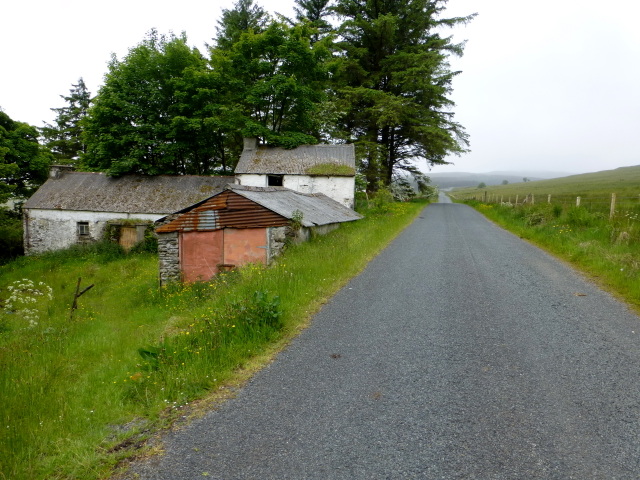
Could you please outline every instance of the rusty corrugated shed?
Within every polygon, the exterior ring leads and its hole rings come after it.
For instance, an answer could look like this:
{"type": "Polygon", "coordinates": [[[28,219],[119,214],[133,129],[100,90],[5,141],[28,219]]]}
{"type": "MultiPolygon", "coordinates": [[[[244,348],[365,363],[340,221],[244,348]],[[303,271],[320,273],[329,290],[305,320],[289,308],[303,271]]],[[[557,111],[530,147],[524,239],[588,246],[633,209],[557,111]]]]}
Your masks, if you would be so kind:
{"type": "Polygon", "coordinates": [[[352,221],[362,218],[358,213],[321,193],[307,194],[288,189],[284,187],[253,187],[238,185],[234,185],[229,187],[235,192],[291,220],[295,211],[303,212],[302,224],[307,227],[352,221]]]}
{"type": "Polygon", "coordinates": [[[175,214],[172,219],[160,219],[157,223],[168,222],[155,229],[159,233],[166,233],[175,231],[212,230],[229,227],[238,228],[253,228],[283,226],[287,225],[297,211],[302,213],[302,226],[309,227],[352,221],[362,218],[359,214],[322,194],[305,194],[282,187],[252,187],[237,185],[228,185],[225,191],[175,214]]]}
{"type": "MultiPolygon", "coordinates": [[[[177,231],[205,231],[226,228],[254,228],[284,226],[288,224],[288,219],[236,193],[229,189],[184,211],[172,220],[156,229],[157,233],[165,233],[177,231]]],[[[164,219],[157,221],[161,223],[164,219]]]]}
{"type": "Polygon", "coordinates": [[[105,212],[167,214],[181,209],[210,197],[217,192],[222,191],[225,185],[234,181],[233,177],[217,176],[148,176],[130,175],[117,178],[110,177],[102,173],[84,172],[68,172],[57,178],[49,178],[23,206],[27,209],[48,209],[105,212]]]}
{"type": "Polygon", "coordinates": [[[355,176],[355,150],[353,144],[332,145],[322,144],[320,145],[305,145],[292,149],[286,149],[278,147],[259,146],[255,148],[244,148],[235,170],[235,174],[293,174],[304,175],[308,174],[309,169],[315,166],[327,164],[350,167],[354,172],[345,176],[355,176]]]}

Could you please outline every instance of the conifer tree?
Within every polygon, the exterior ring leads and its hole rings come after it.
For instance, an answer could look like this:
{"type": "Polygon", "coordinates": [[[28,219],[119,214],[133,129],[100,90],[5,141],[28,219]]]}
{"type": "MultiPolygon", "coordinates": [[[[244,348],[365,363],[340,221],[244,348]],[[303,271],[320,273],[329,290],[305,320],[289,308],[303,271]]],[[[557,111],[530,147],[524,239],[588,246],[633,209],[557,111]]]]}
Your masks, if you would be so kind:
{"type": "Polygon", "coordinates": [[[318,30],[312,36],[312,41],[315,43],[321,38],[325,37],[332,29],[332,25],[325,19],[331,15],[330,8],[330,0],[295,0],[296,6],[294,10],[296,14],[296,20],[300,22],[304,21],[308,21],[312,27],[316,28],[318,30]]]}
{"type": "Polygon", "coordinates": [[[74,164],[86,151],[85,145],[82,133],[83,128],[82,121],[87,115],[91,100],[90,94],[81,76],[77,84],[73,84],[69,96],[60,96],[67,102],[67,106],[59,108],[50,108],[58,114],[53,124],[47,124],[41,129],[41,133],[45,140],[45,145],[50,149],[58,163],[65,164],[74,164]]]}
{"type": "Polygon", "coordinates": [[[222,12],[222,17],[218,22],[217,30],[218,34],[215,40],[217,48],[228,50],[235,43],[239,40],[241,35],[246,32],[260,33],[265,29],[270,20],[269,14],[261,7],[253,2],[253,0],[237,0],[232,10],[224,9],[222,12]]]}
{"type": "Polygon", "coordinates": [[[369,190],[374,190],[380,185],[389,185],[395,170],[416,171],[414,160],[423,159],[429,164],[444,164],[446,155],[463,153],[468,145],[468,137],[463,127],[454,121],[451,109],[455,104],[446,96],[451,92],[452,79],[458,72],[451,71],[447,60],[449,55],[462,55],[464,45],[453,43],[451,37],[441,37],[442,27],[455,25],[469,21],[473,16],[453,18],[440,18],[447,0],[337,0],[335,11],[342,22],[339,28],[339,44],[342,54],[334,76],[336,89],[343,113],[341,126],[347,139],[356,143],[362,170],[366,175],[369,190]]]}

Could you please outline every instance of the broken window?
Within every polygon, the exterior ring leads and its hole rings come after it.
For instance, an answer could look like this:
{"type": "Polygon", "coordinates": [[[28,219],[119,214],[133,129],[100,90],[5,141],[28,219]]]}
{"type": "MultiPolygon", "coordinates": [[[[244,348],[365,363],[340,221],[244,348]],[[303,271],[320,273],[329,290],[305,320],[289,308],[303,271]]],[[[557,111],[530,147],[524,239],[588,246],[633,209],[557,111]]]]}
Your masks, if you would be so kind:
{"type": "Polygon", "coordinates": [[[89,226],[89,222],[77,222],[77,232],[79,236],[88,236],[90,235],[89,226]]]}
{"type": "Polygon", "coordinates": [[[283,179],[284,175],[268,175],[267,178],[267,185],[270,186],[283,186],[283,179]]]}

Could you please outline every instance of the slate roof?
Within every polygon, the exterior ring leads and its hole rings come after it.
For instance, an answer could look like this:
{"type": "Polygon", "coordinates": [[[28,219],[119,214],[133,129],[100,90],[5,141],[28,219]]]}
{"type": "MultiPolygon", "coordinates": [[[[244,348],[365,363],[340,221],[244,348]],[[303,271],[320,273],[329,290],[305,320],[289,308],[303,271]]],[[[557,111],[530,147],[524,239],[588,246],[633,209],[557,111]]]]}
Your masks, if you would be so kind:
{"type": "Polygon", "coordinates": [[[168,214],[194,204],[223,190],[224,186],[233,181],[233,177],[217,176],[149,176],[131,175],[114,178],[101,173],[85,172],[68,172],[57,178],[49,178],[25,204],[24,209],[46,209],[102,212],[168,214]]]}
{"type": "Polygon", "coordinates": [[[355,176],[355,150],[353,144],[330,145],[322,144],[320,145],[305,145],[292,149],[286,149],[278,147],[260,146],[254,148],[244,149],[235,170],[235,174],[292,174],[305,175],[310,167],[326,164],[333,164],[350,167],[354,173],[346,176],[355,176]]]}

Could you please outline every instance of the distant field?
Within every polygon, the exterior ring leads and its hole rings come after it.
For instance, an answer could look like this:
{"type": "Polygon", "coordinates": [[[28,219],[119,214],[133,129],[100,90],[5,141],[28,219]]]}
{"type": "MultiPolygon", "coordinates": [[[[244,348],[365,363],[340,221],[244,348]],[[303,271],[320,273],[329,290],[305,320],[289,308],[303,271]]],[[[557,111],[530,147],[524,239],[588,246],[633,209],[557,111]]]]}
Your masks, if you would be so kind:
{"type": "Polygon", "coordinates": [[[486,193],[488,197],[492,195],[500,201],[508,201],[515,202],[516,194],[521,202],[528,195],[534,195],[535,202],[546,202],[551,194],[552,203],[569,203],[573,204],[579,195],[582,199],[582,205],[586,206],[598,203],[608,205],[612,193],[616,194],[618,202],[640,202],[640,166],[624,167],[618,169],[531,182],[493,186],[482,188],[462,188],[454,189],[451,193],[454,198],[462,200],[476,197],[479,201],[486,193]]]}

